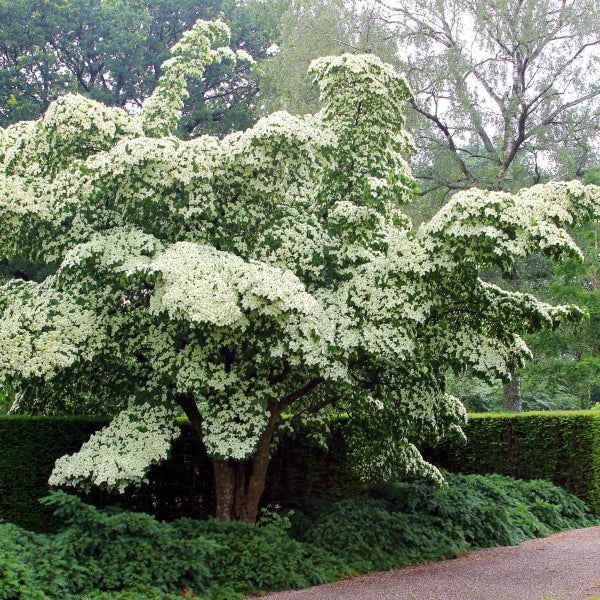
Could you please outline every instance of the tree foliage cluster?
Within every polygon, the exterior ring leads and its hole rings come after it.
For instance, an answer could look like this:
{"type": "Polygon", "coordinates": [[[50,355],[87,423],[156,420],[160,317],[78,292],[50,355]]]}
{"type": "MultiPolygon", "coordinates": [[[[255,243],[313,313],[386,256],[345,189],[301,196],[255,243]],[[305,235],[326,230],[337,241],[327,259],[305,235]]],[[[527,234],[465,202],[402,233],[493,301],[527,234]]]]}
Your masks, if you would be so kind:
{"type": "Polygon", "coordinates": [[[285,414],[294,419],[315,418],[334,406],[353,415],[355,465],[365,479],[420,474],[440,479],[439,473],[422,459],[417,447],[426,438],[437,439],[459,429],[465,413],[459,401],[446,393],[446,371],[470,369],[482,378],[506,377],[531,354],[520,336],[581,318],[578,308],[543,303],[531,295],[506,291],[477,277],[483,267],[510,270],[517,257],[536,252],[553,259],[581,253],[565,228],[599,215],[600,189],[575,182],[546,184],[514,194],[469,190],[455,195],[434,217],[415,228],[403,208],[411,202],[416,187],[407,161],[414,149],[404,128],[403,107],[411,96],[405,79],[375,56],[347,54],[312,61],[309,71],[321,90],[322,110],[300,117],[278,111],[244,132],[225,136],[177,137],[188,92],[188,77],[198,80],[209,64],[228,65],[252,62],[247,53],[221,45],[230,33],[224,23],[199,21],[172,49],[158,84],[136,115],[77,95],[67,95],[52,103],[41,120],[20,122],[1,131],[0,254],[59,266],[41,282],[10,279],[0,289],[0,371],[17,393],[19,410],[33,410],[39,397],[50,403],[100,393],[109,410],[124,412],[76,454],[58,463],[52,482],[76,485],[92,482],[116,489],[142,480],[147,466],[163,458],[174,431],[164,423],[164,413],[185,412],[214,462],[219,518],[253,521],[264,485],[271,441],[285,414]],[[114,447],[115,456],[93,450],[104,443],[114,447]]]}
{"type": "Polygon", "coordinates": [[[422,140],[421,173],[428,189],[440,187],[450,190],[474,186],[489,189],[515,189],[543,181],[548,172],[559,179],[580,178],[597,160],[598,111],[600,90],[593,74],[597,68],[600,37],[597,30],[598,8],[596,3],[583,0],[540,2],[533,0],[483,2],[478,0],[447,0],[442,3],[428,0],[416,0],[388,10],[395,22],[400,45],[412,52],[403,62],[415,94],[414,111],[419,117],[415,122],[415,135],[422,140]]]}

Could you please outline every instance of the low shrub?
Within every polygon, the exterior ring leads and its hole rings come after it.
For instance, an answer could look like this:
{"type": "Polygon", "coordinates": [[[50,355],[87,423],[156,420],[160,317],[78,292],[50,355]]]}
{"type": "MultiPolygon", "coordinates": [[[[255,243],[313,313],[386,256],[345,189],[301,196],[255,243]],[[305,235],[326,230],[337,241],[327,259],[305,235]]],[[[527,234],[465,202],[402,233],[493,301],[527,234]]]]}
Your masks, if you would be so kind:
{"type": "Polygon", "coordinates": [[[464,539],[438,518],[420,515],[406,514],[390,510],[390,504],[384,499],[369,497],[363,497],[358,499],[346,500],[334,504],[327,513],[320,515],[316,521],[308,525],[304,522],[305,531],[299,538],[318,547],[327,548],[334,557],[344,558],[350,570],[357,572],[366,572],[374,570],[387,570],[410,564],[454,556],[469,549],[464,539]]]}
{"type": "Polygon", "coordinates": [[[9,523],[0,523],[0,600],[179,600],[183,597],[203,599],[230,600],[241,598],[249,591],[303,587],[334,580],[344,572],[343,564],[323,550],[290,538],[285,519],[260,523],[256,526],[238,522],[222,523],[212,518],[205,521],[183,518],[169,523],[156,520],[153,516],[112,507],[101,509],[85,504],[79,497],[56,491],[44,501],[54,507],[56,516],[65,521],[67,526],[55,534],[36,534],[9,523]]]}
{"type": "Polygon", "coordinates": [[[50,569],[55,569],[57,564],[69,572],[69,591],[83,593],[90,589],[114,591],[141,586],[167,592],[175,586],[179,589],[189,588],[201,590],[211,590],[212,576],[210,571],[211,557],[217,548],[216,541],[198,531],[193,537],[183,538],[178,528],[172,523],[160,522],[150,515],[113,508],[101,510],[86,504],[79,497],[58,491],[45,501],[55,507],[55,515],[66,519],[69,525],[62,532],[50,537],[47,545],[50,569]]]}
{"type": "Polygon", "coordinates": [[[208,537],[216,544],[217,550],[212,554],[210,566],[217,588],[230,588],[236,591],[300,588],[323,583],[334,580],[347,568],[342,561],[330,556],[326,549],[294,539],[288,535],[286,521],[259,523],[257,527],[238,522],[223,523],[216,520],[200,521],[189,519],[180,519],[174,524],[184,539],[193,539],[199,535],[208,537]]]}
{"type": "Polygon", "coordinates": [[[35,568],[35,558],[42,555],[47,541],[46,536],[32,533],[10,523],[0,523],[0,600],[18,600],[27,598],[33,600],[52,600],[53,596],[48,596],[45,592],[51,593],[56,591],[52,581],[39,574],[35,568]]]}
{"type": "Polygon", "coordinates": [[[57,491],[45,501],[66,524],[57,534],[33,534],[9,523],[0,523],[0,600],[171,600],[195,597],[199,600],[236,600],[251,592],[308,586],[335,580],[347,574],[386,569],[408,564],[456,556],[474,548],[518,543],[522,540],[566,529],[588,526],[595,522],[581,501],[546,481],[517,481],[503,476],[468,476],[447,474],[447,485],[441,488],[426,483],[383,484],[371,487],[358,498],[336,502],[316,502],[306,511],[289,516],[270,513],[256,525],[184,518],[164,523],[149,515],[115,508],[99,509],[84,503],[80,498],[57,491]]]}
{"type": "Polygon", "coordinates": [[[525,539],[544,536],[557,531],[587,526],[595,522],[582,501],[546,481],[520,481],[497,475],[482,476],[446,474],[447,485],[441,488],[426,482],[382,484],[371,487],[358,498],[335,503],[300,515],[293,531],[299,539],[327,549],[336,557],[345,557],[350,568],[359,571],[386,569],[422,561],[454,557],[470,549],[516,544],[525,539]]]}

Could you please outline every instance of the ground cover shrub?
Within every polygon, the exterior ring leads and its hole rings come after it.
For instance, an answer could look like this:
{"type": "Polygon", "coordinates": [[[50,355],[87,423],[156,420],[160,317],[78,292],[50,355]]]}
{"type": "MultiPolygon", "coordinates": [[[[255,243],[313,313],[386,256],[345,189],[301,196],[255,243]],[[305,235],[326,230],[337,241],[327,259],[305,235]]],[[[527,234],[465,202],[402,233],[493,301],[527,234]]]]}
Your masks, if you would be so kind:
{"type": "Polygon", "coordinates": [[[11,523],[0,522],[0,600],[172,600],[194,596],[200,600],[236,600],[251,592],[308,586],[334,580],[348,574],[387,569],[403,565],[456,556],[474,548],[517,543],[524,539],[572,528],[588,526],[597,522],[580,500],[545,481],[520,481],[497,475],[488,476],[447,474],[447,485],[442,488],[423,482],[375,485],[358,497],[341,501],[317,501],[305,511],[288,515],[268,514],[255,525],[183,518],[170,522],[159,521],[153,516],[112,507],[101,509],[85,504],[80,498],[57,491],[46,500],[66,525],[55,534],[31,533],[11,523]]]}
{"type": "Polygon", "coordinates": [[[150,515],[117,509],[100,510],[85,503],[76,496],[58,492],[47,498],[47,503],[54,506],[57,517],[66,519],[67,526],[54,535],[34,534],[9,523],[0,523],[0,573],[8,573],[8,578],[0,578],[0,600],[54,599],[77,600],[83,597],[105,600],[167,599],[166,592],[178,589],[193,588],[211,592],[212,582],[209,577],[209,556],[216,546],[212,540],[198,536],[190,540],[180,540],[180,534],[171,524],[157,521],[150,515]]]}
{"type": "Polygon", "coordinates": [[[184,518],[171,522],[158,521],[153,516],[113,507],[101,509],[86,504],[77,496],[58,491],[44,500],[66,524],[58,533],[45,535],[29,532],[11,523],[0,523],[0,600],[173,600],[182,598],[183,589],[199,599],[231,600],[243,597],[247,592],[308,586],[338,579],[346,569],[342,562],[321,549],[291,538],[287,533],[285,520],[264,521],[257,526],[239,522],[225,523],[210,519],[204,521],[184,518]]]}
{"type": "Polygon", "coordinates": [[[210,558],[216,547],[215,541],[199,532],[192,538],[183,539],[179,530],[174,524],[159,521],[147,514],[112,508],[101,510],[86,504],[77,496],[59,492],[52,495],[46,502],[56,507],[55,515],[67,519],[69,526],[51,538],[48,545],[53,567],[60,561],[60,566],[68,570],[71,590],[80,593],[93,589],[116,591],[139,586],[167,591],[175,585],[178,589],[191,588],[201,590],[211,590],[210,558]]]}
{"type": "Polygon", "coordinates": [[[341,575],[347,568],[343,560],[331,556],[327,549],[294,539],[288,534],[286,521],[262,522],[256,527],[240,522],[220,522],[215,519],[200,521],[189,519],[181,519],[176,522],[176,526],[184,539],[192,539],[199,535],[208,537],[215,542],[217,548],[211,557],[211,569],[218,588],[242,592],[253,590],[301,588],[332,581],[341,575]]]}
{"type": "Polygon", "coordinates": [[[303,518],[303,526],[294,528],[297,532],[304,526],[304,533],[298,537],[318,547],[327,548],[334,557],[343,558],[352,572],[365,572],[376,570],[387,570],[410,564],[454,556],[469,549],[464,539],[460,537],[460,532],[454,532],[452,527],[445,527],[441,519],[417,514],[405,514],[391,510],[388,502],[383,499],[362,497],[334,503],[326,514],[320,515],[314,523],[308,523],[303,518]]]}
{"type": "Polygon", "coordinates": [[[546,481],[521,481],[498,475],[463,475],[446,473],[446,486],[441,488],[429,482],[389,483],[372,486],[359,497],[308,510],[297,518],[292,532],[297,538],[328,549],[333,556],[344,557],[349,567],[358,571],[392,568],[421,561],[453,557],[470,549],[517,544],[525,539],[544,536],[557,531],[588,526],[596,522],[581,500],[546,481]]]}
{"type": "Polygon", "coordinates": [[[38,575],[33,562],[34,558],[42,553],[46,540],[45,536],[28,532],[11,523],[0,523],[0,600],[19,600],[23,598],[31,598],[31,600],[53,600],[41,590],[56,591],[51,581],[47,581],[38,575]]]}
{"type": "Polygon", "coordinates": [[[166,593],[158,591],[154,588],[148,588],[144,586],[136,586],[135,588],[122,590],[115,592],[101,592],[95,591],[87,593],[80,597],[80,600],[182,600],[182,598],[198,598],[197,595],[191,596],[187,594],[184,597],[183,593],[166,593]]]}

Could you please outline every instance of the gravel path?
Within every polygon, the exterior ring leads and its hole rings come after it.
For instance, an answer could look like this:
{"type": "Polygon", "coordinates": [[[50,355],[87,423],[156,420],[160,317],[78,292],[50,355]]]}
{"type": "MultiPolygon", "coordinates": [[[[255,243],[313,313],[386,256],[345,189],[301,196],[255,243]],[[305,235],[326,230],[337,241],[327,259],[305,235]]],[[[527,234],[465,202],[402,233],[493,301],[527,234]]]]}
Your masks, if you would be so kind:
{"type": "Polygon", "coordinates": [[[394,571],[369,574],[345,581],[306,589],[267,594],[261,600],[554,600],[582,600],[600,594],[600,526],[555,534],[545,538],[526,541],[515,547],[499,547],[472,552],[458,559],[412,567],[394,571]]]}

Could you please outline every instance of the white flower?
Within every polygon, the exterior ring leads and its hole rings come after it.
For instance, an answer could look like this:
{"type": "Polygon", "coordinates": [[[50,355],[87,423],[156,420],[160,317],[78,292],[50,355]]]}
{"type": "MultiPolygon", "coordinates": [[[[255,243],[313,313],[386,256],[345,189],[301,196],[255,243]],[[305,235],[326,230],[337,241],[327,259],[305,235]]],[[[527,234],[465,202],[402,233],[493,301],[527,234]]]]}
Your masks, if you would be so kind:
{"type": "Polygon", "coordinates": [[[314,60],[310,72],[321,89],[324,108],[318,114],[299,117],[281,111],[258,121],[254,127],[219,138],[204,136],[186,142],[175,136],[186,93],[186,77],[199,77],[210,61],[248,60],[247,55],[216,45],[230,34],[224,23],[199,22],[173,48],[158,86],[135,117],[79,96],[67,96],[52,103],[42,120],[17,124],[0,131],[0,257],[20,255],[39,263],[57,263],[58,269],[41,283],[12,281],[0,286],[0,376],[33,383],[44,378],[45,393],[62,393],[60,374],[67,369],[73,385],[115,366],[141,374],[126,383],[137,397],[156,397],[157,407],[132,405],[74,455],[58,460],[51,482],[81,486],[91,482],[122,490],[130,482],[142,482],[149,464],[163,459],[176,432],[165,407],[180,393],[195,399],[203,418],[203,442],[212,457],[240,460],[252,457],[272,417],[284,409],[306,415],[312,407],[331,405],[332,399],[375,415],[373,426],[384,426],[369,453],[363,436],[361,467],[368,477],[376,467],[385,473],[438,473],[421,459],[412,441],[428,434],[437,436],[459,427],[464,417],[456,400],[442,394],[445,370],[469,368],[485,379],[502,376],[529,356],[519,333],[578,317],[573,307],[552,307],[524,294],[511,294],[477,279],[481,267],[511,267],[516,257],[535,251],[554,258],[580,252],[565,228],[600,213],[600,189],[575,182],[542,185],[514,194],[470,190],[458,193],[431,220],[415,229],[402,207],[412,199],[412,178],[407,161],[414,147],[403,127],[403,108],[411,93],[403,77],[375,56],[345,55],[314,60]]]}
{"type": "Polygon", "coordinates": [[[121,492],[130,484],[137,485],[147,480],[146,476],[150,466],[166,459],[173,440],[179,436],[181,430],[174,423],[173,413],[163,406],[152,406],[146,403],[142,405],[132,404],[112,420],[110,424],[92,435],[77,453],[58,458],[49,480],[50,485],[57,486],[64,485],[85,488],[92,484],[121,492]]]}

